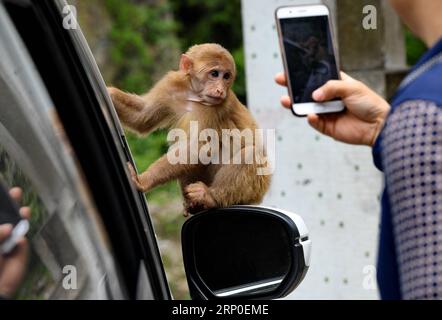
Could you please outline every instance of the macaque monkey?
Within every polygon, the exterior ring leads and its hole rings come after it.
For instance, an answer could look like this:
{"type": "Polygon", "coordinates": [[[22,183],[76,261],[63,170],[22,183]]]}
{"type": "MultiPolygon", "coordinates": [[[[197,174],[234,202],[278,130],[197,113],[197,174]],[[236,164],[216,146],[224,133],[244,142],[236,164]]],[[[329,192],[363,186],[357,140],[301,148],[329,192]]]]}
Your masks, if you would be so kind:
{"type": "MultiPolygon", "coordinates": [[[[233,57],[228,51],[218,44],[204,44],[194,46],[181,56],[179,70],[169,72],[146,94],[141,96],[125,93],[115,88],[109,88],[108,90],[122,124],[129,129],[143,135],[150,133],[158,128],[181,129],[189,135],[191,124],[197,122],[199,132],[210,127],[219,133],[219,145],[212,153],[222,153],[222,129],[237,129],[241,131],[249,128],[254,134],[257,124],[248,110],[237,98],[231,89],[236,76],[236,67],[233,57]]],[[[251,142],[241,140],[241,144],[236,155],[242,156],[241,163],[224,164],[225,159],[217,163],[186,163],[172,164],[166,154],[150,166],[144,173],[137,175],[133,167],[129,164],[132,179],[139,191],[146,192],[171,180],[179,180],[184,198],[185,216],[210,208],[260,203],[270,184],[271,175],[258,175],[258,166],[265,166],[267,161],[263,147],[258,138],[251,142]],[[251,162],[244,162],[245,157],[253,158],[251,162]]],[[[194,141],[197,145],[197,152],[202,146],[201,141],[194,141]]],[[[187,138],[185,144],[192,144],[191,138],[187,138]]],[[[232,159],[236,154],[229,154],[232,159]]],[[[189,147],[189,157],[192,152],[189,147]]]]}

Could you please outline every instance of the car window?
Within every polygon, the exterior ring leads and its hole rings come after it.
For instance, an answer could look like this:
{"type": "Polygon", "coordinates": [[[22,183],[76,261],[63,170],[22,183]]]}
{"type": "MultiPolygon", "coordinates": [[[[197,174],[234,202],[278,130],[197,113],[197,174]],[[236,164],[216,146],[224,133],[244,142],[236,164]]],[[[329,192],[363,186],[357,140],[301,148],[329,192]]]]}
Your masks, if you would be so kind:
{"type": "Polygon", "coordinates": [[[32,211],[31,226],[28,236],[30,246],[29,257],[25,277],[18,289],[15,298],[20,299],[119,299],[126,298],[105,229],[93,202],[74,153],[64,132],[63,126],[53,105],[18,36],[13,30],[5,12],[0,3],[0,37],[2,44],[0,48],[0,143],[0,178],[9,187],[20,187],[23,191],[22,205],[30,206],[32,211]]]}
{"type": "Polygon", "coordinates": [[[70,191],[54,192],[54,197],[42,199],[37,188],[15,159],[0,142],[0,179],[10,187],[19,186],[24,191],[21,204],[31,207],[31,226],[28,236],[30,246],[28,267],[25,278],[17,292],[16,299],[74,299],[97,298],[112,298],[118,291],[113,293],[108,286],[115,285],[116,277],[112,270],[106,270],[111,266],[104,260],[111,258],[104,242],[95,243],[97,237],[92,232],[100,229],[100,225],[95,221],[91,221],[94,214],[88,211],[81,203],[76,203],[76,198],[69,195],[70,191]],[[89,223],[96,224],[91,227],[89,223]],[[93,215],[88,217],[88,213],[93,215]]]}

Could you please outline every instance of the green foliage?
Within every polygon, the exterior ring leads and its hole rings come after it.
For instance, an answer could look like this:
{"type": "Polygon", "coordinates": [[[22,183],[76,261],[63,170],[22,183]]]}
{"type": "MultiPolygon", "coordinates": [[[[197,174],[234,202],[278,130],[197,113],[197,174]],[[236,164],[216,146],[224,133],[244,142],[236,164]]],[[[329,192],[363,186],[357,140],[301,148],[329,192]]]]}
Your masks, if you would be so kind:
{"type": "Polygon", "coordinates": [[[170,0],[174,14],[178,24],[177,34],[183,51],[195,44],[208,43],[218,43],[222,45],[231,52],[234,57],[237,64],[238,76],[233,89],[241,101],[246,102],[246,90],[244,68],[244,56],[242,26],[241,11],[241,0],[211,0],[207,1],[195,0],[170,0]]]}
{"type": "Polygon", "coordinates": [[[112,63],[117,67],[117,73],[114,80],[115,85],[128,91],[139,93],[143,92],[154,83],[155,79],[154,75],[158,73],[158,66],[162,65],[168,57],[164,53],[164,49],[172,50],[177,47],[177,42],[174,35],[176,27],[174,20],[169,18],[170,9],[167,1],[159,1],[158,4],[145,4],[134,1],[106,0],[105,3],[113,23],[110,38],[112,43],[111,50],[112,63]]]}
{"type": "MultiPolygon", "coordinates": [[[[106,0],[105,4],[112,21],[112,28],[110,36],[111,44],[111,60],[116,69],[116,73],[112,81],[114,85],[128,92],[143,93],[147,91],[159,77],[171,68],[171,63],[178,58],[170,56],[179,52],[177,40],[175,34],[177,26],[171,16],[171,9],[167,1],[156,1],[149,4],[134,1],[106,0]]],[[[157,132],[146,138],[141,138],[131,133],[127,133],[128,141],[139,170],[143,171],[151,164],[162,156],[168,149],[165,132],[157,132]]],[[[154,190],[152,197],[161,192],[165,192],[174,196],[178,196],[178,189],[175,182],[154,190]]]]}
{"type": "Polygon", "coordinates": [[[419,59],[422,55],[427,49],[426,45],[419,39],[415,36],[408,30],[406,30],[405,35],[406,39],[407,59],[407,64],[412,65],[416,64],[419,59]]]}

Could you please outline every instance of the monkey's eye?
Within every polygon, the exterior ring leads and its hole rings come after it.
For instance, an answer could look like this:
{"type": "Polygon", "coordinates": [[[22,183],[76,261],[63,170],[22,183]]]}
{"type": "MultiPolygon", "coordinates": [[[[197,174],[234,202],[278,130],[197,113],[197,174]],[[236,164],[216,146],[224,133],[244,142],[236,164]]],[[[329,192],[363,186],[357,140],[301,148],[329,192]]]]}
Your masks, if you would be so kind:
{"type": "Polygon", "coordinates": [[[225,81],[226,80],[229,80],[231,78],[231,74],[230,73],[226,73],[224,76],[225,81]]]}
{"type": "Polygon", "coordinates": [[[215,70],[214,70],[210,72],[210,75],[215,78],[218,78],[219,74],[219,71],[215,70]]]}

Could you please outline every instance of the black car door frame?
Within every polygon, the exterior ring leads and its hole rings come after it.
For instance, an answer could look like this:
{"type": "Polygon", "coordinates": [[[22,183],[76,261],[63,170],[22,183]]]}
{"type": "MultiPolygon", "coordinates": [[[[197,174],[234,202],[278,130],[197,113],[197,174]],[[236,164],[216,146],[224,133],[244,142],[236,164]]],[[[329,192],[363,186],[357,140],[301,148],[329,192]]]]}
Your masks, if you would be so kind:
{"type": "Polygon", "coordinates": [[[133,162],[126,140],[106,91],[104,82],[80,30],[67,30],[63,28],[61,9],[65,2],[56,0],[3,0],[5,6],[28,50],[54,103],[64,128],[87,180],[94,199],[108,233],[117,262],[118,267],[130,298],[135,299],[137,295],[140,263],[144,264],[152,289],[153,298],[160,300],[167,300],[171,298],[152,223],[144,196],[136,191],[131,183],[126,165],[127,161],[133,162]]]}

